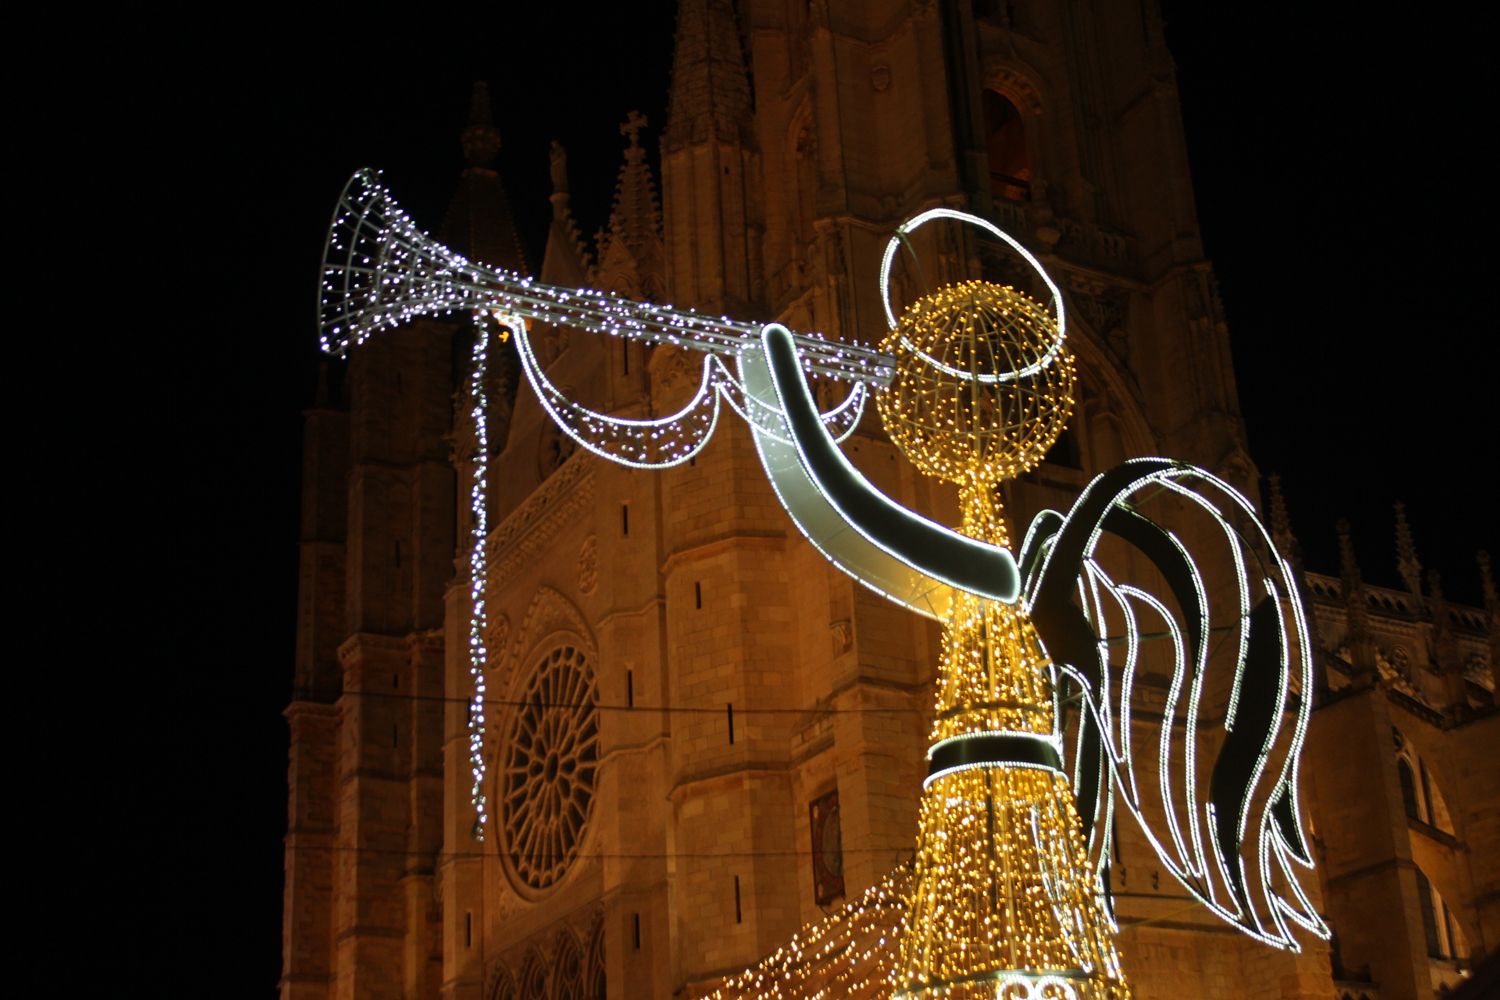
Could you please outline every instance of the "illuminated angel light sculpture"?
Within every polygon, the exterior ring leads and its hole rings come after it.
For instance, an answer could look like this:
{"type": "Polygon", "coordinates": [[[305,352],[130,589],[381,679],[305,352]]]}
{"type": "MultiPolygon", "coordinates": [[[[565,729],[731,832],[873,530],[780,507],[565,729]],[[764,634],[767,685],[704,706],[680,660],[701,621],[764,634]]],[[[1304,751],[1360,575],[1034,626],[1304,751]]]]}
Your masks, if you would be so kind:
{"type": "Polygon", "coordinates": [[[1328,930],[1298,883],[1297,870],[1313,865],[1297,809],[1297,768],[1311,708],[1312,650],[1292,570],[1244,495],[1208,471],[1168,459],[1138,458],[1094,478],[1067,513],[1040,512],[1013,555],[997,486],[1041,462],[1073,412],[1075,375],[1061,293],[1037,260],[1010,236],[982,218],[945,208],[924,212],[901,225],[883,255],[880,284],[890,330],[878,350],[815,335],[546,284],[467,260],[421,232],[369,170],[352,178],[335,211],[323,267],[319,317],[324,351],[341,355],[377,331],[422,316],[471,311],[480,320],[471,385],[480,459],[473,480],[470,749],[477,837],[486,829],[484,706],[485,370],[491,318],[515,338],[523,371],[549,415],[585,449],[638,469],[686,462],[708,442],[725,402],[749,423],[765,472],[798,529],[835,565],[891,600],[943,624],[942,652],[905,932],[888,964],[895,996],[1067,1000],[1129,997],[1116,952],[1108,884],[1114,806],[1132,813],[1165,868],[1212,913],[1266,944],[1297,951],[1292,924],[1325,938],[1328,930]],[[530,344],[528,319],[704,352],[699,390],[681,411],[661,419],[625,419],[586,409],[550,383],[530,344]],[[975,280],[949,285],[894,314],[888,288],[895,255],[904,236],[938,218],[976,225],[1014,250],[1051,294],[1048,307],[1013,287],[975,280]],[[856,427],[872,395],[890,440],[921,470],[959,488],[961,531],[933,522],[879,493],[845,458],[837,444],[856,427]],[[1201,517],[1228,554],[1229,587],[1214,587],[1158,513],[1201,517]],[[1155,746],[1137,746],[1133,708],[1163,689],[1155,746]],[[806,375],[836,378],[851,385],[842,403],[820,413],[806,375]],[[1138,775],[1137,757],[1156,760],[1138,775]]]}

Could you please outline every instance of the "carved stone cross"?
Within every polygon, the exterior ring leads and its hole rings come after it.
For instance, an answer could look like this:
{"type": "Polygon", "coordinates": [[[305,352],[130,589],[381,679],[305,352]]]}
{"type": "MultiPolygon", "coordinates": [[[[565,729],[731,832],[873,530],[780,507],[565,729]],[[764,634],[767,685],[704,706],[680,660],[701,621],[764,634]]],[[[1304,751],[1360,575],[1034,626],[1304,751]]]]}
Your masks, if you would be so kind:
{"type": "Polygon", "coordinates": [[[638,147],[638,133],[647,125],[648,121],[646,117],[638,111],[633,110],[628,113],[625,123],[618,127],[621,134],[627,136],[631,147],[638,147]]]}

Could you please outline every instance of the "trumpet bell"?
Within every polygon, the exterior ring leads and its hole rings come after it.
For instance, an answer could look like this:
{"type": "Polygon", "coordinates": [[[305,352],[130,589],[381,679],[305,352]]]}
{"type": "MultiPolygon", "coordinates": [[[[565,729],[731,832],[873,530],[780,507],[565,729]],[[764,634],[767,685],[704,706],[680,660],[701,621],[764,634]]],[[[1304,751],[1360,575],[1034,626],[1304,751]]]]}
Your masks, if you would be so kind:
{"type": "Polygon", "coordinates": [[[447,247],[417,227],[380,182],[378,171],[363,168],[353,175],[339,198],[325,243],[319,291],[318,316],[320,342],[324,353],[341,356],[382,328],[394,328],[416,318],[496,307],[505,300],[504,288],[524,280],[521,275],[473,262],[447,247]]]}

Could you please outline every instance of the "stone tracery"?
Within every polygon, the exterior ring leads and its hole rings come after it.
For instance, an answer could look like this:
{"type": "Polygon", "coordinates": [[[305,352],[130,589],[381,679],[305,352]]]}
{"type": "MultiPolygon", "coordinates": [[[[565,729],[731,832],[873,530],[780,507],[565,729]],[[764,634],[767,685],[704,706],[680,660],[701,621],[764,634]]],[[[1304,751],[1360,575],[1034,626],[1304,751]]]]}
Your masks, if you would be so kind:
{"type": "Polygon", "coordinates": [[[532,669],[504,742],[499,795],[503,860],[516,889],[528,894],[549,890],[565,876],[577,854],[593,805],[598,754],[598,726],[593,672],[585,653],[574,642],[555,645],[532,669]]]}

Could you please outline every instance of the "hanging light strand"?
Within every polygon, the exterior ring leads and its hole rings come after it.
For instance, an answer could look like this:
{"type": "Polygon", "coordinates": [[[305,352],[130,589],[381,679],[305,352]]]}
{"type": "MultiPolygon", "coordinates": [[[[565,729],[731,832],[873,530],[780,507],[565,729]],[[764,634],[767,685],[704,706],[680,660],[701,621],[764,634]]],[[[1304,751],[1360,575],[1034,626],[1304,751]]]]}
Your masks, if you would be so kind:
{"type": "Polygon", "coordinates": [[[487,799],[484,791],[486,771],[484,749],[487,652],[484,637],[487,627],[484,547],[488,532],[488,476],[489,446],[486,380],[491,321],[482,310],[475,313],[475,336],[471,357],[468,399],[472,424],[474,450],[470,486],[471,531],[469,561],[470,607],[468,638],[469,671],[472,679],[472,694],[468,709],[468,746],[472,780],[471,801],[476,817],[472,832],[476,840],[484,840],[488,820],[487,799]]]}

